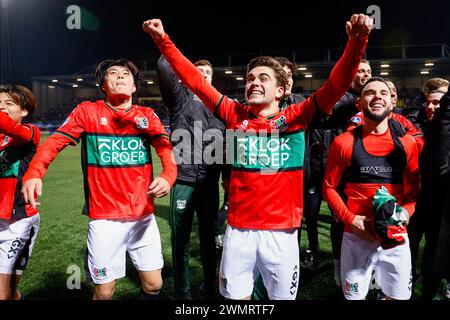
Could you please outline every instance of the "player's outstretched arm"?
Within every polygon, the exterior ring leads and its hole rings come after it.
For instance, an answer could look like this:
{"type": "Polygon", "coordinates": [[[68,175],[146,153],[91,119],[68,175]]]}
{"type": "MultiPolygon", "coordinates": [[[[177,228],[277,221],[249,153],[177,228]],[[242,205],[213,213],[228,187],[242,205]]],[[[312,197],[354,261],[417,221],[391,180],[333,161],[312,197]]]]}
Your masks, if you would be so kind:
{"type": "Polygon", "coordinates": [[[160,19],[153,19],[143,22],[143,30],[151,35],[155,43],[158,47],[162,54],[167,60],[178,77],[193,93],[197,95],[208,108],[213,112],[215,111],[216,107],[221,100],[222,96],[212,85],[207,82],[198,70],[176,47],[165,32],[163,25],[160,19]]]}
{"type": "Polygon", "coordinates": [[[144,21],[143,26],[143,30],[151,35],[151,36],[156,44],[157,44],[163,41],[165,34],[164,28],[161,20],[159,19],[152,19],[144,21]]]}
{"type": "Polygon", "coordinates": [[[30,141],[33,137],[33,132],[30,128],[23,125],[17,123],[5,113],[0,112],[0,132],[14,139],[18,139],[18,140],[26,142],[30,141]]]}
{"type": "Polygon", "coordinates": [[[328,79],[317,91],[305,101],[295,105],[286,111],[288,122],[294,121],[309,124],[318,108],[326,114],[331,114],[333,108],[349,88],[357,72],[358,67],[367,46],[368,37],[374,21],[364,14],[354,14],[346,24],[346,31],[348,35],[348,39],[346,47],[342,56],[333,68],[328,79]]]}
{"type": "Polygon", "coordinates": [[[290,119],[295,119],[304,123],[309,123],[318,107],[323,112],[330,115],[333,107],[345,93],[351,85],[353,79],[356,75],[359,64],[364,54],[368,40],[368,37],[373,24],[372,19],[363,14],[354,14],[346,24],[346,31],[349,38],[343,54],[332,70],[328,79],[323,86],[318,89],[316,93],[305,101],[298,104],[288,112],[293,113],[287,117],[290,119]]]}
{"type": "Polygon", "coordinates": [[[25,202],[30,204],[34,209],[38,205],[41,203],[35,200],[36,194],[38,197],[42,195],[42,179],[46,172],[51,162],[55,159],[59,152],[65,148],[69,144],[73,142],[72,140],[65,136],[56,133],[50,137],[38,148],[37,152],[33,158],[26,173],[23,178],[23,185],[21,191],[24,198],[25,202]]]}
{"type": "Polygon", "coordinates": [[[346,31],[350,39],[354,39],[358,41],[365,41],[370,33],[370,32],[373,27],[373,19],[361,13],[359,14],[353,14],[350,19],[346,23],[346,31]]]}

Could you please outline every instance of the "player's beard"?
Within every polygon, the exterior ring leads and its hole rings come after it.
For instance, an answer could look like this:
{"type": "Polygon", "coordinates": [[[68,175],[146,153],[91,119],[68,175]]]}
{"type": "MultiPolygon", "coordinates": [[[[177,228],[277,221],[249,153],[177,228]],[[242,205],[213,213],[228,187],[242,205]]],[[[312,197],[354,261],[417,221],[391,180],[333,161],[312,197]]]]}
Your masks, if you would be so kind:
{"type": "Polygon", "coordinates": [[[376,122],[380,122],[390,115],[391,111],[392,110],[387,109],[381,114],[375,114],[371,112],[368,108],[367,108],[363,110],[364,115],[371,120],[376,122]]]}

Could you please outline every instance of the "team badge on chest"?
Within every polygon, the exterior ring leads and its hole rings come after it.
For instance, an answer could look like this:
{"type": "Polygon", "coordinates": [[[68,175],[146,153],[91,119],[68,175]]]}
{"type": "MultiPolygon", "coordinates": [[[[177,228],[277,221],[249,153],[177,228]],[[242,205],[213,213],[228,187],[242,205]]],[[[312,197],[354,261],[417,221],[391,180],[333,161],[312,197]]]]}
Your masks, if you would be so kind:
{"type": "Polygon", "coordinates": [[[244,120],[240,125],[240,126],[242,129],[246,129],[248,127],[249,123],[249,122],[248,120],[244,120]]]}
{"type": "Polygon", "coordinates": [[[281,131],[283,131],[287,129],[288,127],[288,125],[286,121],[286,118],[283,114],[281,117],[275,120],[271,120],[270,123],[270,125],[272,129],[277,129],[281,131]]]}
{"type": "Polygon", "coordinates": [[[138,118],[140,117],[135,117],[136,124],[138,129],[147,129],[149,126],[148,119],[146,117],[138,118]]]}

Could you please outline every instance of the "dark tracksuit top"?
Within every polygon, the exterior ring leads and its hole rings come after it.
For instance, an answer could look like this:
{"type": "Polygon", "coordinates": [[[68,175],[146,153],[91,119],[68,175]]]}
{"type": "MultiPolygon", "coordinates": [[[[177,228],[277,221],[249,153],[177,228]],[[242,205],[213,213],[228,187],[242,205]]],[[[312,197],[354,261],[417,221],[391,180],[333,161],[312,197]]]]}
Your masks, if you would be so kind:
{"type": "MultiPolygon", "coordinates": [[[[185,147],[186,142],[178,139],[171,133],[177,129],[186,129],[191,135],[191,155],[182,154],[182,158],[189,161],[191,163],[178,164],[178,168],[177,181],[192,183],[198,183],[206,181],[210,177],[214,178],[219,175],[220,169],[218,165],[211,165],[207,164],[203,161],[199,164],[194,159],[202,159],[203,150],[214,140],[212,139],[202,142],[200,137],[195,133],[196,140],[194,142],[194,126],[195,122],[202,122],[201,132],[202,134],[209,129],[215,129],[221,132],[221,134],[214,135],[216,139],[223,141],[223,135],[225,131],[225,127],[223,123],[214,116],[203,104],[200,99],[182,84],[164,57],[161,57],[158,61],[157,66],[159,85],[162,98],[169,111],[171,134],[171,141],[174,148],[174,154],[176,158],[179,153],[178,150],[185,147]]],[[[180,163],[179,158],[176,163],[180,163]]]]}
{"type": "Polygon", "coordinates": [[[219,191],[218,182],[221,168],[221,164],[207,164],[202,156],[212,154],[206,149],[212,143],[219,143],[224,147],[223,140],[225,129],[224,124],[213,115],[203,104],[200,99],[182,84],[164,57],[158,59],[157,68],[160,90],[163,100],[169,111],[171,134],[171,142],[174,148],[174,154],[178,164],[177,182],[172,190],[170,216],[172,251],[174,269],[175,289],[181,297],[187,298],[190,293],[189,268],[189,242],[194,212],[196,212],[199,228],[200,250],[206,294],[206,298],[213,299],[216,285],[216,257],[214,237],[215,224],[219,203],[219,191]],[[190,134],[190,141],[180,139],[179,134],[181,130],[190,134]],[[203,136],[207,130],[213,137],[203,136]]]}
{"type": "Polygon", "coordinates": [[[443,206],[442,215],[443,215],[440,230],[434,261],[433,271],[441,277],[445,278],[450,282],[450,200],[448,196],[450,189],[450,112],[449,97],[447,94],[441,101],[441,107],[435,113],[430,129],[430,143],[427,147],[426,154],[429,152],[429,163],[435,175],[438,176],[439,185],[441,188],[441,202],[443,206]],[[446,98],[446,102],[442,101],[446,98]]]}

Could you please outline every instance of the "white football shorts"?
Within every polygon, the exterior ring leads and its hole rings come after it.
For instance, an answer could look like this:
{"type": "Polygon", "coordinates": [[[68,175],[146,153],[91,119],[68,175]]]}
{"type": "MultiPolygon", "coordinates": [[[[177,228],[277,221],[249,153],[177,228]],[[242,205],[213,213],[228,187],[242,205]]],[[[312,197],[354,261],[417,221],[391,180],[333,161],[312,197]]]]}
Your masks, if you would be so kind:
{"type": "Polygon", "coordinates": [[[126,220],[116,220],[94,219],[90,220],[88,231],[86,263],[90,278],[97,284],[104,284],[109,283],[126,275],[126,253],[127,251],[134,265],[138,271],[152,271],[161,269],[163,266],[163,259],[160,235],[155,216],[152,214],[143,219],[134,221],[126,220]]]}
{"type": "Polygon", "coordinates": [[[40,221],[39,213],[30,217],[24,218],[17,221],[0,219],[0,273],[4,274],[21,275],[25,269],[32,252],[37,237],[40,221]]]}
{"type": "Polygon", "coordinates": [[[295,300],[297,293],[300,273],[299,264],[299,249],[297,235],[297,229],[281,230],[266,230],[242,229],[228,226],[225,235],[219,278],[219,287],[221,294],[226,298],[236,300],[251,296],[256,278],[261,274],[270,299],[275,300],[295,300]]]}
{"type": "Polygon", "coordinates": [[[391,249],[383,249],[379,242],[370,242],[360,238],[354,233],[344,232],[341,250],[341,279],[343,292],[346,299],[351,300],[364,300],[368,292],[372,277],[373,272],[377,283],[385,295],[396,300],[407,300],[411,297],[412,279],[411,257],[408,236],[404,235],[406,242],[391,249]]]}

